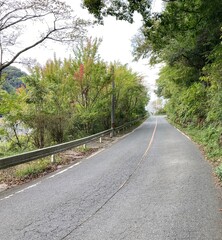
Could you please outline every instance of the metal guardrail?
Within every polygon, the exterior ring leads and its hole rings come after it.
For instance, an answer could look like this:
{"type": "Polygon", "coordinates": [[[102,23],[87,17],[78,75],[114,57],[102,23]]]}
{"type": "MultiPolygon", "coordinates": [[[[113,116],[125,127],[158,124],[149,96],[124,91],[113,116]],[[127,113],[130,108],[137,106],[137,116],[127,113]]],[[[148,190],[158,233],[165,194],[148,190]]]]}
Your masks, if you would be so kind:
{"type": "MultiPolygon", "coordinates": [[[[102,132],[86,137],[72,141],[60,144],[59,144],[44,148],[35,150],[17,155],[7,157],[3,158],[0,158],[0,169],[3,169],[17,165],[35,160],[52,155],[56,154],[57,153],[62,152],[69,149],[80,146],[100,137],[101,137],[112,132],[113,130],[113,129],[109,129],[102,132]]],[[[125,124],[119,127],[115,128],[114,130],[118,130],[129,125],[142,120],[143,118],[130,122],[125,124]]]]}

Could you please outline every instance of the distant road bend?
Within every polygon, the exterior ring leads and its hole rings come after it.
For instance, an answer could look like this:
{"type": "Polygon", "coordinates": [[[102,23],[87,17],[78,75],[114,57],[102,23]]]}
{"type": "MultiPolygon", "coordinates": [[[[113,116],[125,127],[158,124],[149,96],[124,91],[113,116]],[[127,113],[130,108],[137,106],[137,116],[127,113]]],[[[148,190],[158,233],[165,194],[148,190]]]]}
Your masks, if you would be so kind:
{"type": "Polygon", "coordinates": [[[210,167],[194,144],[172,126],[162,117],[151,117],[134,131],[120,140],[110,147],[89,158],[67,168],[31,183],[0,193],[0,240],[112,240],[222,240],[222,227],[221,196],[215,186],[210,167]]]}

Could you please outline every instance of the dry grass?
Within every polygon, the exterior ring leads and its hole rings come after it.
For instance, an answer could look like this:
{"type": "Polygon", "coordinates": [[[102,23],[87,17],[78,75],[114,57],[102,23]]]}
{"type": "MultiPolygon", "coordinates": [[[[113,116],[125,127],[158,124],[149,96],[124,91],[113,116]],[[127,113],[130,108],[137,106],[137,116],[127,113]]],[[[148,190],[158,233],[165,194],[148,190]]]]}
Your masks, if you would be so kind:
{"type": "Polygon", "coordinates": [[[44,158],[40,160],[27,163],[23,164],[17,166],[2,170],[0,170],[0,184],[6,184],[9,188],[13,186],[28,182],[34,179],[41,177],[62,167],[68,164],[74,163],[98,150],[97,148],[74,148],[76,149],[66,151],[62,153],[55,155],[55,161],[51,163],[51,157],[44,158]]]}

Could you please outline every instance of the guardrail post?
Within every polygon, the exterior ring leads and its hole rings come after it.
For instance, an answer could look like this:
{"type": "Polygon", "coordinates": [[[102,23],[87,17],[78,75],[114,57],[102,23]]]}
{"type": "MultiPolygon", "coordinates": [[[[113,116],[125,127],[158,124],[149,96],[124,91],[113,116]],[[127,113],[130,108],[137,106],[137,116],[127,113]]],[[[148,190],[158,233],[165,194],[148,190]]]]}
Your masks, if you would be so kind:
{"type": "Polygon", "coordinates": [[[55,160],[55,155],[53,155],[55,154],[51,155],[51,163],[55,163],[56,159],[55,160]]]}
{"type": "Polygon", "coordinates": [[[100,143],[102,143],[102,137],[100,137],[99,140],[100,143]]]}

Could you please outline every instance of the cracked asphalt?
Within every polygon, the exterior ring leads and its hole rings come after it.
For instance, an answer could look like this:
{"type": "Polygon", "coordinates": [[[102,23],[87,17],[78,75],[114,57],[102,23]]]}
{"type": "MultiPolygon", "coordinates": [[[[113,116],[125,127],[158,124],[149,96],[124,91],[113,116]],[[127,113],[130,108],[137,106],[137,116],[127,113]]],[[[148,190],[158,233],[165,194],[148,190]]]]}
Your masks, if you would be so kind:
{"type": "Polygon", "coordinates": [[[222,240],[222,225],[221,198],[221,192],[216,188],[212,174],[212,170],[195,145],[166,121],[163,117],[151,117],[133,132],[98,154],[66,169],[25,185],[14,188],[0,193],[0,240],[63,240],[124,240],[222,240]]]}

